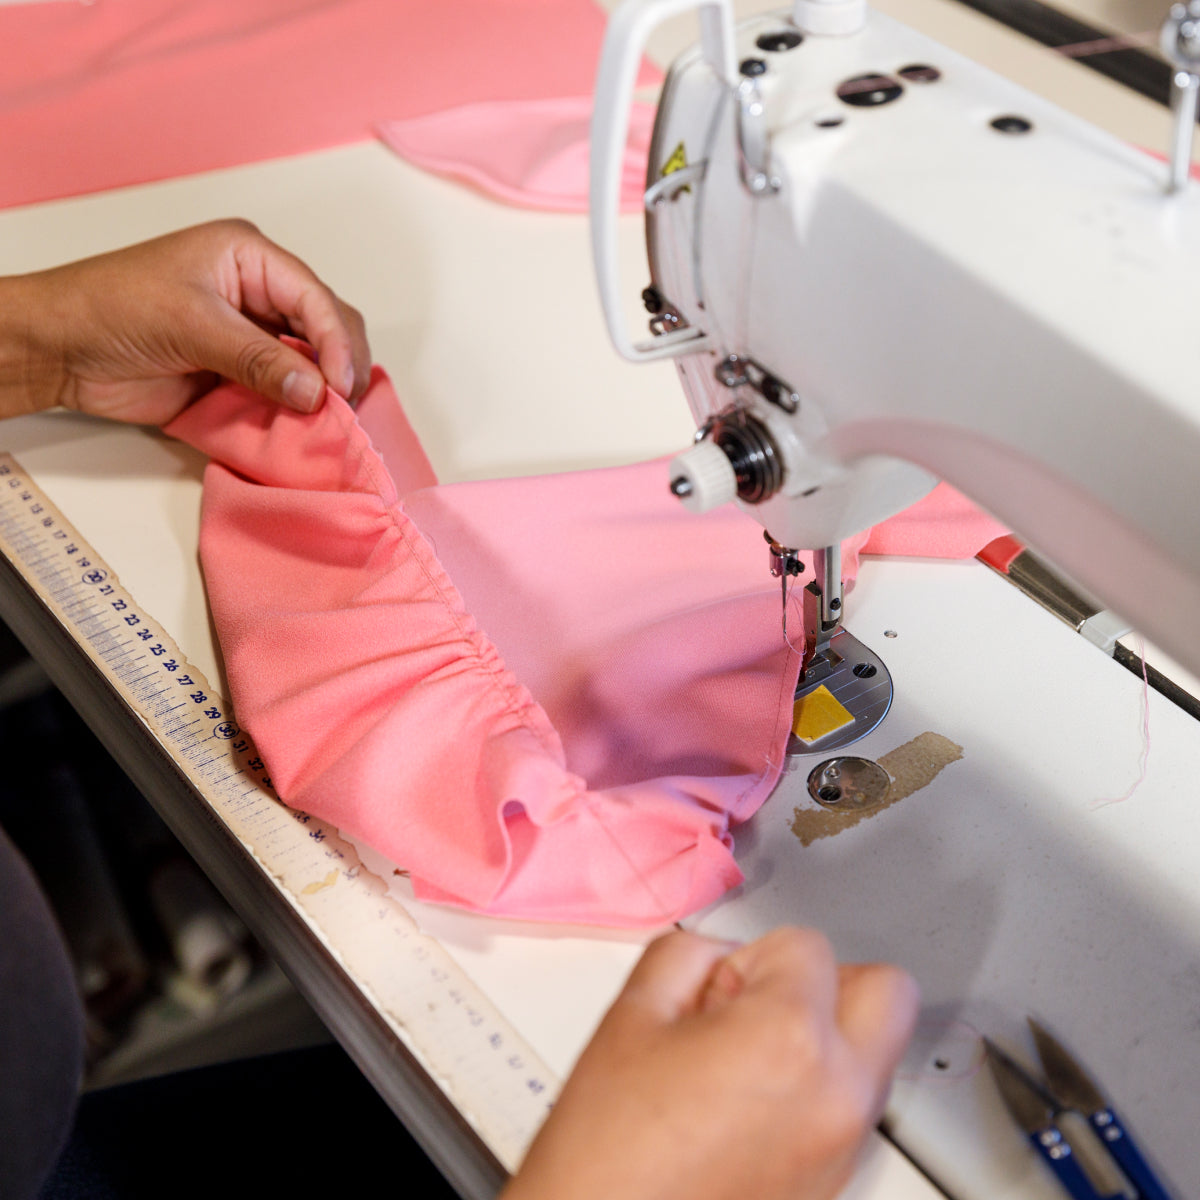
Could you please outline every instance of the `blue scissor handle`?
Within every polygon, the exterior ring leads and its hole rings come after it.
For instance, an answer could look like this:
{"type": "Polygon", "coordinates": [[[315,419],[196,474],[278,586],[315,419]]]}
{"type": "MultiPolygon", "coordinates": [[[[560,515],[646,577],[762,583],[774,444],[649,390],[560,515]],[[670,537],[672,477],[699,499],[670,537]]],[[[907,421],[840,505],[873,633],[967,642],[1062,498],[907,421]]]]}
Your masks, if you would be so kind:
{"type": "Polygon", "coordinates": [[[1049,1124],[1028,1134],[1030,1142],[1055,1174],[1066,1192],[1075,1200],[1107,1200],[1096,1191],[1081,1168],[1072,1149],[1055,1125],[1049,1124]]]}
{"type": "Polygon", "coordinates": [[[1114,1112],[1106,1108],[1090,1115],[1089,1121],[1097,1135],[1101,1138],[1111,1156],[1137,1190],[1138,1200],[1171,1200],[1170,1195],[1161,1184],[1114,1112]]]}

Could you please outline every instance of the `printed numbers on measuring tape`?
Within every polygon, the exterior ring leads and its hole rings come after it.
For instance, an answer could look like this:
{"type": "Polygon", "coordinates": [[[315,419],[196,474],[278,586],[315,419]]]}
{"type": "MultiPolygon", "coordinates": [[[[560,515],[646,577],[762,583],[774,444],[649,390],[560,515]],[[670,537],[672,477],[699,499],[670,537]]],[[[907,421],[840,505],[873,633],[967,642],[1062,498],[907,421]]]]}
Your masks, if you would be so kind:
{"type": "Polygon", "coordinates": [[[183,755],[182,763],[191,775],[221,759],[231,759],[235,774],[243,774],[258,788],[273,792],[266,768],[250,740],[238,728],[225,702],[182,654],[163,628],[139,608],[114,575],[11,457],[0,454],[0,538],[37,593],[123,695],[129,705],[165,741],[183,755]]]}
{"type": "Polygon", "coordinates": [[[353,977],[404,1044],[410,1047],[499,1159],[512,1170],[557,1092],[557,1080],[532,1048],[437,941],[421,932],[406,908],[388,894],[384,882],[361,865],[356,848],[333,827],[278,802],[264,761],[222,697],[180,651],[179,646],[127,591],[110,568],[9,454],[0,453],[0,547],[23,579],[202,796],[331,949],[346,961],[353,959],[353,977]]]}

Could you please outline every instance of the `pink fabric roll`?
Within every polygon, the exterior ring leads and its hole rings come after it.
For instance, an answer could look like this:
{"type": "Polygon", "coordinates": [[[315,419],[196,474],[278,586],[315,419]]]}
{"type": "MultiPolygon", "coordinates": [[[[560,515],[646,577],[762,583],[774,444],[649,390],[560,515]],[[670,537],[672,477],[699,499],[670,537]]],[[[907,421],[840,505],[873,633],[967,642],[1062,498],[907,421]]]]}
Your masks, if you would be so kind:
{"type": "MultiPolygon", "coordinates": [[[[406,868],[420,897],[514,917],[631,926],[663,925],[711,902],[740,880],[729,830],[756,811],[778,780],[791,721],[797,658],[781,637],[778,587],[767,574],[761,529],[732,506],[698,517],[683,511],[664,486],[665,462],[544,477],[440,486],[385,377],[378,370],[357,414],[332,393],[319,413],[303,417],[227,385],[192,406],[166,430],[212,457],[206,472],[201,547],[208,595],[239,723],[253,736],[283,800],[358,836],[406,868]]],[[[850,575],[864,535],[846,547],[850,575]]]]}
{"type": "Polygon", "coordinates": [[[0,5],[0,42],[7,50],[0,88],[0,206],[23,204],[324,148],[375,136],[376,124],[487,101],[525,101],[590,94],[604,28],[604,15],[591,0],[195,0],[96,0],[92,3],[0,5]]]}

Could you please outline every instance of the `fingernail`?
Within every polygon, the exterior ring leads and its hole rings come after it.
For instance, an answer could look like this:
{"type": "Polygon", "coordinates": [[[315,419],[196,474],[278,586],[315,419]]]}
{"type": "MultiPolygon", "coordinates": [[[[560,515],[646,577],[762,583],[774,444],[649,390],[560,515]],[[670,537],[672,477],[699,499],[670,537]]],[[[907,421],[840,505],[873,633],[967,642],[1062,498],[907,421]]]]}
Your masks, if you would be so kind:
{"type": "Polygon", "coordinates": [[[285,377],[283,388],[284,397],[289,406],[306,413],[313,412],[319,405],[324,395],[324,383],[319,376],[315,377],[307,372],[294,370],[285,377]]]}
{"type": "Polygon", "coordinates": [[[354,390],[355,374],[353,366],[348,366],[343,373],[342,382],[340,392],[343,397],[348,399],[354,390]]]}

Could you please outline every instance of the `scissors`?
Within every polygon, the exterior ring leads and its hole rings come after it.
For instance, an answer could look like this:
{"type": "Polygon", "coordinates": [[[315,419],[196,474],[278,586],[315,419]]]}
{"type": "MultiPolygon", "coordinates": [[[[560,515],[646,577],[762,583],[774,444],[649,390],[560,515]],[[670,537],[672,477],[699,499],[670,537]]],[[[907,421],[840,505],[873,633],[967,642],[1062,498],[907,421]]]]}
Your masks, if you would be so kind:
{"type": "Polygon", "coordinates": [[[1074,1112],[1087,1121],[1096,1138],[1133,1189],[1132,1200],[1173,1200],[1100,1090],[1060,1043],[1030,1017],[1029,1024],[1045,1077],[1043,1081],[1035,1078],[985,1037],[988,1063],[1009,1112],[1073,1200],[1117,1200],[1131,1193],[1118,1183],[1115,1191],[1099,1191],[1057,1122],[1061,1114],[1074,1112]]]}

